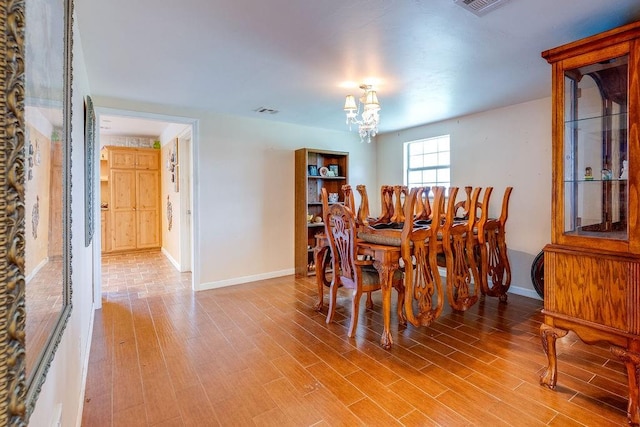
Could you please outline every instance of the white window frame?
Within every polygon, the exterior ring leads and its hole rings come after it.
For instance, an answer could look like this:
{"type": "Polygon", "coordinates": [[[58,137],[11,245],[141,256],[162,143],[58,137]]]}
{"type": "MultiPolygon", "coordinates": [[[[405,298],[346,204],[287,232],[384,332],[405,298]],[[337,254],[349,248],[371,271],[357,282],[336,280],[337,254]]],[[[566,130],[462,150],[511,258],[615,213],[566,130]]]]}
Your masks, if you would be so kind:
{"type": "Polygon", "coordinates": [[[404,143],[404,184],[410,188],[421,186],[441,186],[450,187],[451,177],[451,162],[450,135],[446,134],[439,136],[410,141],[404,143]],[[429,152],[434,154],[438,157],[437,165],[423,166],[410,168],[410,148],[412,144],[418,144],[429,145],[436,144],[436,149],[429,152]],[[415,183],[409,183],[409,178],[410,172],[423,171],[436,171],[436,180],[434,181],[415,183]],[[439,176],[449,176],[447,181],[438,179],[439,176]],[[446,158],[448,162],[444,161],[446,158]]]}

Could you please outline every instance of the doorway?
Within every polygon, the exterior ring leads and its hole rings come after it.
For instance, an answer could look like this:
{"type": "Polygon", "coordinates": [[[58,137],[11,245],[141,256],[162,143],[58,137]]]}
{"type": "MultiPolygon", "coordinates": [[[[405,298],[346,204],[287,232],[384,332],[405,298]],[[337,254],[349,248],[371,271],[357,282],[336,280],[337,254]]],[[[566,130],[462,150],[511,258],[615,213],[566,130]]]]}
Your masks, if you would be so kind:
{"type": "MultiPolygon", "coordinates": [[[[94,204],[98,210],[95,218],[107,218],[115,214],[109,210],[107,194],[111,193],[108,173],[100,172],[100,164],[107,164],[107,150],[101,150],[108,146],[113,153],[121,147],[135,147],[137,152],[152,147],[159,148],[159,177],[160,175],[158,210],[160,226],[160,250],[179,272],[191,272],[191,288],[195,290],[195,285],[198,275],[198,268],[194,261],[198,258],[195,252],[193,224],[194,202],[194,155],[193,151],[197,144],[197,120],[183,117],[168,116],[142,112],[95,107],[97,128],[95,150],[99,185],[94,193],[99,202],[94,204]],[[173,163],[167,161],[171,152],[175,156],[173,163]],[[174,240],[169,247],[164,243],[174,240]],[[169,232],[172,238],[164,238],[169,232]],[[168,185],[170,179],[174,180],[168,185]]],[[[102,279],[102,243],[105,233],[95,233],[93,249],[94,282],[93,297],[95,309],[101,308],[103,288],[102,279]]]]}

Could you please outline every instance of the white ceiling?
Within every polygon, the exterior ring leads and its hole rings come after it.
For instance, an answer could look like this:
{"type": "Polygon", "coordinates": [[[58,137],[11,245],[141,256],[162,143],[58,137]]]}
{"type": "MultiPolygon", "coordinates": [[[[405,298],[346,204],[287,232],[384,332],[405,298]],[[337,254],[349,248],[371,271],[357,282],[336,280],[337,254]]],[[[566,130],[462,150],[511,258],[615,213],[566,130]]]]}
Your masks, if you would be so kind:
{"type": "Polygon", "coordinates": [[[110,115],[100,114],[99,131],[102,135],[128,136],[143,137],[150,137],[159,138],[163,132],[170,124],[163,121],[147,119],[136,117],[117,115],[110,115]]]}
{"type": "Polygon", "coordinates": [[[540,56],[541,51],[630,22],[640,19],[640,0],[512,0],[480,18],[448,0],[180,0],[74,0],[92,96],[192,108],[338,130],[347,130],[342,106],[346,95],[355,91],[346,87],[372,80],[382,105],[380,132],[387,132],[535,99],[550,96],[550,67],[540,56]],[[275,115],[261,115],[253,111],[262,106],[280,111],[275,115]]]}

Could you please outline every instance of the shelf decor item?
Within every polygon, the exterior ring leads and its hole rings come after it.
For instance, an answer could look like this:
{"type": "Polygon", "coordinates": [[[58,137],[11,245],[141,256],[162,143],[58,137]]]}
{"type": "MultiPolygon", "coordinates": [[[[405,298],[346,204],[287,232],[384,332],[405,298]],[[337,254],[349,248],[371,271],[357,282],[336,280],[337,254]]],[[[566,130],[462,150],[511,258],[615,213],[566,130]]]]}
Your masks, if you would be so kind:
{"type": "Polygon", "coordinates": [[[335,164],[329,164],[328,167],[329,171],[333,172],[333,176],[337,177],[340,176],[339,173],[339,165],[335,164]]]}
{"type": "Polygon", "coordinates": [[[315,165],[308,165],[308,175],[311,176],[319,176],[318,169],[319,168],[315,165]]]}

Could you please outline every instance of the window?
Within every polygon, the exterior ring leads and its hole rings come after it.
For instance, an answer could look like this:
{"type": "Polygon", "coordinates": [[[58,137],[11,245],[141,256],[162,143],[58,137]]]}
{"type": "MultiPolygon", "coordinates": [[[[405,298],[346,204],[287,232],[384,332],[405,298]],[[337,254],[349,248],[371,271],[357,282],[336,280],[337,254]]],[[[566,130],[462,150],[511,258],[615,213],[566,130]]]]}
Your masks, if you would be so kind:
{"type": "Polygon", "coordinates": [[[410,188],[422,186],[427,186],[431,187],[438,186],[450,187],[450,135],[441,136],[409,142],[405,143],[405,183],[410,188]]]}

